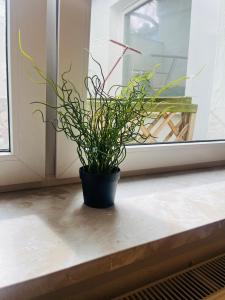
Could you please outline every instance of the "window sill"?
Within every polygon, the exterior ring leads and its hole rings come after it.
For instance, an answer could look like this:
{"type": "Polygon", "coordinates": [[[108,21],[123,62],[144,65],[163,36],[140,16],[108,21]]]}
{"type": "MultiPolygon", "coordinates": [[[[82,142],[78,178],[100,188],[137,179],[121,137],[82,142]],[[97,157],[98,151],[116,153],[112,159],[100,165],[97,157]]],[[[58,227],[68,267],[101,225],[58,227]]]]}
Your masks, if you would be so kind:
{"type": "Polygon", "coordinates": [[[29,191],[0,194],[0,200],[0,299],[9,299],[26,299],[39,296],[95,276],[109,272],[142,260],[157,253],[163,253],[208,237],[220,230],[225,230],[225,169],[214,169],[210,170],[128,178],[122,179],[118,187],[116,203],[114,208],[106,210],[97,210],[82,206],[82,192],[79,184],[29,191]]]}

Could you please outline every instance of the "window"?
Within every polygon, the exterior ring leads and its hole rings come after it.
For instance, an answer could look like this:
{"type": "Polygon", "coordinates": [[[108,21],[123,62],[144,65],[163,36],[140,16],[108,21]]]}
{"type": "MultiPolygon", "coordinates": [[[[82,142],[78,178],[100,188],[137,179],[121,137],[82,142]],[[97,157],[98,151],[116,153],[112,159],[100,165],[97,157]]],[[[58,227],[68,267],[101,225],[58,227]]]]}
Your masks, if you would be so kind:
{"type": "MultiPolygon", "coordinates": [[[[191,12],[191,0],[183,1],[160,1],[155,0],[148,1],[127,13],[124,17],[124,42],[125,44],[137,49],[141,52],[138,56],[134,52],[124,57],[123,74],[123,83],[127,84],[130,78],[136,74],[141,74],[151,69],[158,63],[160,66],[156,73],[155,82],[152,83],[156,89],[186,74],[187,72],[187,67],[189,43],[191,12]]],[[[185,96],[185,80],[181,85],[176,87],[172,90],[167,90],[164,96],[185,96]]]]}
{"type": "MultiPolygon", "coordinates": [[[[126,44],[131,37],[132,29],[129,25],[130,18],[139,19],[140,14],[146,14],[151,21],[141,20],[137,21],[142,25],[147,22],[150,28],[149,39],[160,40],[156,30],[163,29],[162,20],[169,26],[175,43],[168,53],[154,49],[152,64],[156,63],[157,56],[163,54],[177,57],[170,80],[185,73],[191,77],[183,86],[177,88],[171,96],[186,96],[180,106],[184,107],[184,114],[187,109],[191,118],[188,123],[194,124],[189,132],[185,131],[188,126],[184,122],[184,129],[181,137],[174,135],[168,141],[164,141],[165,137],[169,136],[170,126],[165,128],[164,137],[159,135],[160,141],[143,145],[134,145],[127,147],[127,158],[122,166],[123,171],[130,171],[179,166],[203,163],[224,161],[225,145],[223,139],[224,130],[221,126],[221,135],[212,137],[208,134],[211,127],[212,104],[218,98],[222,101],[225,97],[222,66],[225,58],[224,51],[224,22],[223,12],[225,8],[224,1],[220,0],[215,1],[205,0],[194,1],[178,0],[157,0],[152,1],[140,0],[116,0],[108,1],[102,0],[80,1],[64,0],[60,4],[59,72],[65,71],[72,61],[73,66],[71,78],[81,89],[83,78],[88,70],[89,74],[99,73],[95,65],[90,59],[88,66],[88,56],[84,49],[89,48],[92,55],[102,64],[104,75],[109,74],[110,70],[122,53],[121,48],[110,40],[126,44]],[[182,36],[182,45],[178,44],[182,36]],[[184,24],[180,25],[181,20],[184,20],[184,24]]],[[[59,134],[57,138],[57,178],[77,177],[80,164],[78,158],[74,156],[75,146],[59,134]]],[[[139,54],[128,51],[111,75],[107,82],[109,86],[115,83],[123,83],[127,78],[126,72],[139,71],[139,66],[129,69],[129,63],[135,61],[134,57],[138,57],[137,62],[142,64],[139,54]]],[[[159,59],[163,67],[162,71],[168,71],[172,58],[163,57],[159,59]]],[[[174,115],[173,124],[177,125],[179,115],[174,115]]],[[[158,74],[157,81],[162,80],[165,76],[158,74]]],[[[144,51],[139,48],[140,44],[132,44],[136,49],[144,51]]],[[[165,124],[166,126],[170,119],[166,119],[165,124]]],[[[161,41],[166,43],[166,37],[161,41]]]]}
{"type": "Polygon", "coordinates": [[[0,151],[9,151],[9,131],[8,108],[8,103],[7,72],[7,34],[6,1],[4,0],[0,0],[0,151]]]}
{"type": "MultiPolygon", "coordinates": [[[[76,154],[76,145],[66,139],[62,133],[56,134],[56,139],[49,149],[50,136],[47,126],[40,121],[40,116],[31,114],[37,107],[30,105],[30,101],[46,99],[46,87],[30,81],[29,77],[32,72],[30,65],[18,52],[18,29],[21,29],[23,46],[35,59],[38,65],[45,71],[50,69],[55,77],[66,70],[72,62],[70,78],[83,94],[83,79],[87,72],[93,73],[97,72],[96,67],[89,59],[88,54],[84,49],[89,49],[93,55],[102,65],[104,74],[108,75],[112,67],[121,55],[122,49],[118,44],[129,44],[135,51],[128,50],[108,79],[107,84],[124,83],[133,75],[141,73],[157,63],[161,65],[157,72],[154,84],[155,89],[179,76],[187,74],[191,78],[165,95],[167,102],[169,96],[177,96],[171,105],[176,107],[176,111],[167,111],[152,133],[158,138],[145,144],[131,145],[127,146],[127,158],[122,167],[123,171],[132,171],[212,162],[217,163],[225,160],[225,122],[225,99],[224,65],[225,61],[225,20],[223,15],[225,4],[224,0],[200,0],[196,1],[186,0],[113,0],[109,1],[101,0],[65,0],[61,1],[49,0],[0,0],[0,8],[7,6],[7,12],[0,11],[0,19],[7,28],[7,34],[1,34],[0,39],[2,54],[0,58],[0,86],[0,114],[3,109],[2,96],[4,100],[4,118],[0,115],[0,150],[5,150],[0,152],[0,186],[29,182],[41,182],[46,180],[46,167],[51,157],[56,166],[56,174],[52,173],[51,177],[64,178],[78,177],[80,163],[76,154]],[[48,7],[59,2],[58,17],[54,11],[49,15],[48,7]],[[52,23],[50,19],[59,17],[57,21],[52,23]],[[3,138],[2,124],[4,124],[4,142],[3,138]],[[58,30],[58,41],[54,33],[58,30]],[[50,55],[52,48],[55,55],[50,55]],[[9,129],[8,110],[10,122],[9,129]],[[5,46],[7,40],[7,51],[5,46]]],[[[166,99],[159,99],[162,108],[166,99]]]]}
{"type": "Polygon", "coordinates": [[[36,84],[29,79],[32,72],[30,65],[20,54],[18,50],[18,30],[21,30],[24,47],[34,56],[39,66],[44,70],[46,69],[46,18],[47,4],[45,0],[35,1],[37,0],[14,0],[6,1],[0,0],[1,13],[0,18],[1,23],[0,28],[1,32],[0,41],[1,45],[0,68],[0,109],[4,109],[4,119],[2,113],[0,116],[0,149],[8,150],[8,152],[0,152],[0,187],[3,186],[35,181],[42,181],[45,177],[45,127],[40,121],[38,116],[33,115],[34,108],[30,103],[32,100],[46,99],[46,90],[45,86],[36,84]],[[7,112],[7,97],[10,110],[10,150],[9,146],[7,112]],[[7,40],[8,71],[8,98],[7,95],[6,60],[5,41],[7,40]],[[4,28],[7,27],[7,39],[4,28]],[[7,3],[7,14],[4,8],[7,3]],[[4,132],[4,141],[1,137],[4,132]]]}
{"type": "MultiPolygon", "coordinates": [[[[108,86],[115,84],[127,84],[132,77],[152,69],[155,65],[159,64],[152,85],[156,90],[173,80],[186,75],[191,78],[172,89],[167,90],[160,96],[169,97],[178,97],[174,99],[158,99],[159,105],[153,119],[145,121],[152,124],[143,127],[142,133],[147,136],[150,131],[152,137],[147,138],[147,143],[167,142],[179,142],[217,140],[225,139],[225,102],[224,98],[225,94],[221,95],[224,83],[221,82],[220,73],[215,71],[221,68],[219,64],[223,65],[223,61],[218,55],[218,44],[223,36],[223,29],[216,33],[220,29],[217,5],[211,6],[208,1],[204,6],[202,1],[182,0],[158,0],[140,1],[126,0],[111,1],[92,0],[92,13],[90,47],[91,54],[102,64],[105,75],[107,75],[119,56],[123,53],[123,58],[109,77],[108,86]],[[124,52],[124,48],[121,43],[131,48],[124,52]],[[215,67],[215,59],[218,65],[215,67]],[[216,17],[217,22],[213,21],[216,17]],[[165,111],[163,115],[159,114],[165,111]],[[164,110],[168,107],[168,111],[164,110]]],[[[92,61],[89,67],[89,72],[98,72],[92,61]]]]}

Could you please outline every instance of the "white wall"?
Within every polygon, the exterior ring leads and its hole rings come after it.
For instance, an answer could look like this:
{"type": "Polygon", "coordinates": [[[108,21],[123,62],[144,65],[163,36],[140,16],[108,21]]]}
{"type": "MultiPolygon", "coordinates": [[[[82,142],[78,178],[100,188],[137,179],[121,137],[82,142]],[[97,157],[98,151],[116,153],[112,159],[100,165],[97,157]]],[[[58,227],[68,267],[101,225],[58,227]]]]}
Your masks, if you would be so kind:
{"type": "Polygon", "coordinates": [[[207,138],[212,139],[218,139],[225,138],[225,1],[221,1],[220,8],[219,31],[218,29],[217,45],[216,56],[214,70],[213,86],[211,102],[209,116],[209,126],[207,136],[207,138]]]}
{"type": "Polygon", "coordinates": [[[221,33],[219,33],[220,17],[220,11],[223,0],[194,0],[192,4],[192,13],[191,22],[190,41],[189,48],[188,75],[192,76],[196,74],[204,67],[201,73],[193,79],[187,81],[186,94],[193,97],[193,102],[199,105],[198,110],[194,134],[194,139],[207,139],[208,135],[208,130],[210,107],[213,95],[213,89],[214,81],[217,80],[215,72],[215,62],[218,44],[221,33]]]}

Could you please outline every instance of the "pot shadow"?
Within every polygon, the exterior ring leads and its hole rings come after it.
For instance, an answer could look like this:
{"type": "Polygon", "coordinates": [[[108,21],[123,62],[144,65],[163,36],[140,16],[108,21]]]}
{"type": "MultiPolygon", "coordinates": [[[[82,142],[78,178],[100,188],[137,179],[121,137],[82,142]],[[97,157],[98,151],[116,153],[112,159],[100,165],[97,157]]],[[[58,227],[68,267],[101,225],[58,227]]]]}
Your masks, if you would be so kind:
{"type": "Polygon", "coordinates": [[[116,206],[106,209],[97,209],[89,207],[79,201],[70,198],[63,208],[63,209],[56,212],[55,210],[51,217],[45,218],[43,215],[42,218],[49,228],[55,232],[78,256],[83,257],[83,256],[93,258],[93,255],[97,257],[112,249],[112,242],[117,239],[120,222],[118,210],[116,206]]]}
{"type": "MultiPolygon", "coordinates": [[[[64,246],[65,245],[69,252],[62,253],[62,259],[67,260],[67,253],[80,260],[86,261],[138,245],[145,243],[150,240],[158,239],[162,237],[177,231],[177,224],[173,219],[168,220],[162,215],[156,213],[158,205],[156,200],[144,199],[138,192],[136,197],[131,198],[127,195],[124,199],[118,190],[115,206],[107,209],[97,209],[88,207],[83,204],[81,185],[69,185],[55,188],[51,188],[13,193],[1,197],[3,202],[0,211],[0,221],[15,218],[21,218],[25,216],[34,216],[40,220],[41,230],[35,232],[36,238],[49,244],[54,243],[59,238],[64,246]],[[44,231],[53,232],[53,241],[47,240],[48,236],[40,236],[44,231]],[[152,204],[155,204],[154,209],[150,209],[152,204]],[[143,205],[139,202],[143,200],[143,205]]],[[[148,195],[152,193],[150,185],[148,188],[148,195]]],[[[53,247],[57,252],[57,243],[53,247]]],[[[24,236],[21,232],[20,239],[24,236]]]]}
{"type": "MultiPolygon", "coordinates": [[[[106,209],[97,209],[88,207],[83,204],[83,199],[81,186],[79,185],[70,185],[16,192],[7,193],[0,195],[0,220],[2,228],[11,222],[10,229],[18,224],[22,224],[34,220],[41,228],[35,232],[36,237],[43,241],[46,237],[40,235],[44,231],[53,233],[53,238],[58,237],[62,242],[68,246],[79,256],[83,256],[84,244],[87,251],[91,250],[90,255],[101,253],[102,248],[107,248],[108,243],[110,246],[110,241],[115,239],[118,231],[116,226],[119,226],[118,213],[117,208],[113,207],[106,209]],[[107,235],[107,240],[101,244],[101,235],[107,235]]],[[[21,232],[20,240],[24,234],[21,232]]],[[[47,242],[51,243],[51,240],[47,242]]]]}

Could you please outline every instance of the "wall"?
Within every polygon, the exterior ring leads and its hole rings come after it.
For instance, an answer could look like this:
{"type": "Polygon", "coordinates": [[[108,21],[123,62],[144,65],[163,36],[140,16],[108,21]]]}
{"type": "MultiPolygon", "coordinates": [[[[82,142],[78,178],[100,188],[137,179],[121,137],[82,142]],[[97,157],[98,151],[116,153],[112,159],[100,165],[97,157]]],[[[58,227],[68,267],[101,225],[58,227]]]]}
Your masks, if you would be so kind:
{"type": "Polygon", "coordinates": [[[218,44],[220,35],[219,31],[220,17],[220,12],[222,0],[200,0],[196,1],[193,1],[192,8],[190,39],[189,50],[188,75],[193,78],[187,81],[186,94],[193,97],[193,102],[199,105],[198,110],[194,134],[194,139],[207,139],[209,127],[208,128],[209,121],[210,107],[213,96],[213,85],[217,80],[217,76],[215,73],[215,62],[218,44]],[[202,70],[200,74],[198,74],[200,70],[202,70]]]}
{"type": "Polygon", "coordinates": [[[207,136],[207,138],[212,139],[220,139],[225,137],[225,120],[224,122],[225,114],[225,1],[221,1],[220,6],[220,13],[218,34],[216,56],[214,70],[214,75],[212,95],[209,116],[209,126],[207,136]]]}

